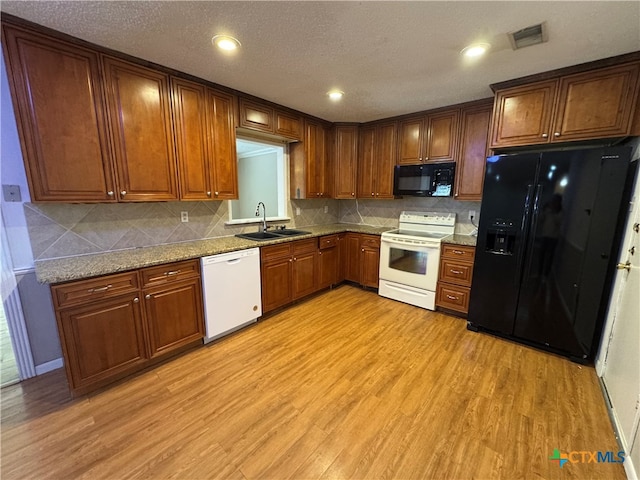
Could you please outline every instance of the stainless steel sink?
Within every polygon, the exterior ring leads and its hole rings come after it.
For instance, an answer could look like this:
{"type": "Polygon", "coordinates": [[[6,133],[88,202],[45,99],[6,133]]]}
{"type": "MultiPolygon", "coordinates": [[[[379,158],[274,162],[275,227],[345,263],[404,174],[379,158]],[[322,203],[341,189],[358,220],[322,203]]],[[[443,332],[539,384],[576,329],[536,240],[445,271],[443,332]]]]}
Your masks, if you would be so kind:
{"type": "Polygon", "coordinates": [[[238,234],[234,235],[237,237],[257,241],[262,241],[288,237],[309,234],[310,232],[292,229],[284,229],[282,230],[275,230],[271,232],[254,232],[238,234]]]}
{"type": "Polygon", "coordinates": [[[262,241],[275,239],[282,238],[282,236],[276,235],[270,232],[253,232],[249,233],[236,234],[235,236],[246,239],[258,241],[262,241]]]}

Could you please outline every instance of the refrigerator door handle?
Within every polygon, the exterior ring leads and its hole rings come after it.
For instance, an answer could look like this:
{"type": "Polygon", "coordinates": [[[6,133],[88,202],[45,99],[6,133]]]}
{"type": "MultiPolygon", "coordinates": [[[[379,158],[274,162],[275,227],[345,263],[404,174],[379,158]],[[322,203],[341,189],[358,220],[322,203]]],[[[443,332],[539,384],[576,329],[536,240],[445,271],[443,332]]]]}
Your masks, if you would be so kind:
{"type": "Polygon", "coordinates": [[[536,186],[535,196],[533,206],[532,222],[531,229],[529,233],[529,239],[528,243],[527,250],[528,259],[524,277],[525,279],[529,277],[531,269],[533,258],[533,248],[535,240],[535,234],[537,229],[537,225],[539,216],[539,206],[540,198],[542,194],[543,186],[541,183],[536,186]]]}
{"type": "Polygon", "coordinates": [[[520,230],[520,239],[522,240],[520,248],[518,253],[517,260],[516,268],[515,270],[516,276],[515,280],[516,284],[520,281],[520,277],[523,259],[525,250],[523,242],[524,242],[526,231],[526,225],[528,224],[530,209],[530,204],[533,186],[531,183],[527,187],[527,194],[525,198],[524,207],[524,211],[522,216],[522,220],[520,230]]]}

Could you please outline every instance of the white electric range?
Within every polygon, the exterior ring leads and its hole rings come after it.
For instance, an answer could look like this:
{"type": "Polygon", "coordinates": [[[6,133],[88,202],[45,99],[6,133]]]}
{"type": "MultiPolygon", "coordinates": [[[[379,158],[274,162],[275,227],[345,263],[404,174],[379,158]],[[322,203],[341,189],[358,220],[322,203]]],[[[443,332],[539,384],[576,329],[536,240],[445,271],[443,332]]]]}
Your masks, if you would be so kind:
{"type": "Polygon", "coordinates": [[[403,211],[400,216],[398,229],[382,233],[381,238],[379,280],[379,295],[430,310],[435,310],[435,294],[438,275],[440,252],[442,239],[454,233],[456,217],[456,213],[421,212],[403,211]]]}

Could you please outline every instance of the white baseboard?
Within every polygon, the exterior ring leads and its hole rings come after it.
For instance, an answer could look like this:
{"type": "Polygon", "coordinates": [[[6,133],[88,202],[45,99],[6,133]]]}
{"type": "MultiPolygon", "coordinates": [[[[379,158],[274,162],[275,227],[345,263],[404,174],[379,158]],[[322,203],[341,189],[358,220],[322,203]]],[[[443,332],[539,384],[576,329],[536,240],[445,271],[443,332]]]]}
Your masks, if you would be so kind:
{"type": "Polygon", "coordinates": [[[35,366],[36,375],[41,375],[56,369],[63,367],[63,358],[59,358],[39,365],[35,366]]]}

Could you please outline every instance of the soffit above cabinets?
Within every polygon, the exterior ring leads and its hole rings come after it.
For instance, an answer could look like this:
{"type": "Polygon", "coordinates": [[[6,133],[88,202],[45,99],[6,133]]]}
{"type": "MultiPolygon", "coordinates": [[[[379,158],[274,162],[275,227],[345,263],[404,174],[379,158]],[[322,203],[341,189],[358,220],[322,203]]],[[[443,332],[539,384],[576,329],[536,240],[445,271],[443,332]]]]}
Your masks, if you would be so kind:
{"type": "Polygon", "coordinates": [[[561,2],[485,2],[481,1],[415,2],[288,2],[96,1],[3,1],[0,6],[2,11],[109,48],[151,61],[334,122],[364,122],[484,98],[491,95],[490,84],[537,73],[640,50],[640,2],[583,1],[561,2]],[[546,21],[549,42],[516,51],[512,50],[507,33],[546,21]],[[242,47],[233,55],[223,55],[212,46],[211,39],[214,34],[230,34],[241,41],[242,47]],[[465,61],[459,52],[467,45],[481,40],[492,44],[489,53],[476,61],[465,61]],[[341,102],[331,102],[325,92],[334,88],[346,92],[341,102]]]}

